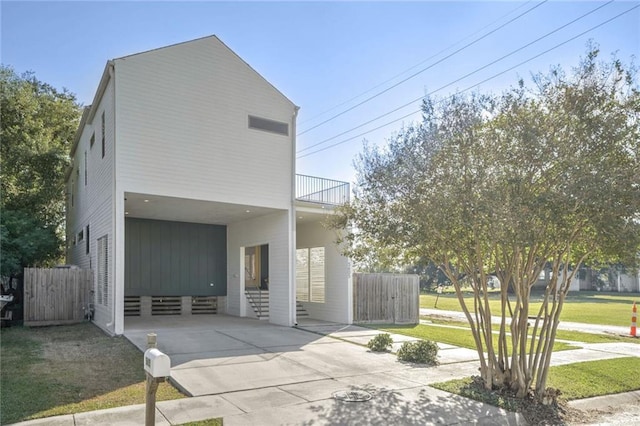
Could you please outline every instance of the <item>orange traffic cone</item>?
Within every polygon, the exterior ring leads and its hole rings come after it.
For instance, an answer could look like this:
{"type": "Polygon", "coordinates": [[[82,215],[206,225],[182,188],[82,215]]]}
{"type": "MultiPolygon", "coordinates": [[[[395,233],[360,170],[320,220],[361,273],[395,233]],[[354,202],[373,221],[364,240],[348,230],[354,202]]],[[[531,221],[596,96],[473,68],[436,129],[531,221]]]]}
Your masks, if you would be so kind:
{"type": "Polygon", "coordinates": [[[637,313],[636,302],[634,301],[632,309],[631,327],[630,331],[630,335],[633,337],[637,337],[636,330],[637,317],[637,313]]]}

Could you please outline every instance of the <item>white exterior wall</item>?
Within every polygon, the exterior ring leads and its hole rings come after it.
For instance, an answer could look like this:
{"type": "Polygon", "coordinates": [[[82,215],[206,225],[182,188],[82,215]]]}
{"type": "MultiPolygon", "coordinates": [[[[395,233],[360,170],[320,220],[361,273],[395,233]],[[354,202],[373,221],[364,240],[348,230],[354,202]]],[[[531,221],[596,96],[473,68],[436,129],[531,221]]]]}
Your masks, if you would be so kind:
{"type": "Polygon", "coordinates": [[[116,76],[117,142],[117,187],[120,191],[286,209],[290,208],[294,167],[292,159],[292,137],[295,106],[214,36],[114,60],[116,76]],[[248,114],[287,123],[289,127],[289,136],[282,135],[248,128],[248,114]]]}
{"type": "Polygon", "coordinates": [[[324,228],[320,222],[312,222],[308,223],[298,223],[296,231],[297,248],[325,247],[325,303],[303,302],[305,308],[311,318],[349,324],[353,322],[353,310],[352,271],[350,261],[345,257],[341,255],[338,247],[335,243],[335,236],[333,232],[324,228]]]}
{"type": "Polygon", "coordinates": [[[278,209],[278,213],[228,226],[228,313],[242,315],[245,297],[234,275],[240,271],[240,247],[266,243],[270,245],[270,322],[291,326],[295,320],[295,285],[294,281],[295,229],[292,204],[295,167],[295,106],[214,36],[113,60],[113,70],[103,95],[96,101],[94,118],[85,127],[74,156],[76,166],[80,166],[80,176],[73,170],[68,183],[68,191],[74,188],[74,205],[68,212],[68,235],[72,236],[90,223],[91,253],[86,257],[84,244],[68,247],[68,262],[84,267],[97,265],[97,239],[107,234],[109,239],[109,302],[95,307],[95,322],[110,333],[122,334],[124,330],[124,196],[127,192],[278,209]],[[248,128],[248,115],[288,123],[288,136],[248,128]],[[106,158],[101,157],[101,115],[104,110],[106,121],[106,158]],[[83,174],[85,148],[88,153],[88,186],[84,188],[83,174]],[[93,148],[87,148],[93,131],[96,138],[93,148]]]}
{"type": "Polygon", "coordinates": [[[114,85],[112,79],[107,86],[105,92],[97,106],[92,122],[86,123],[79,140],[73,159],[74,168],[67,182],[67,192],[70,193],[72,186],[75,190],[73,207],[68,196],[67,205],[67,229],[68,247],[67,263],[73,264],[85,269],[94,269],[94,296],[93,300],[95,312],[94,320],[96,324],[110,333],[114,333],[113,326],[107,327],[113,320],[114,257],[113,230],[114,152],[114,85]],[[109,299],[107,304],[97,304],[97,239],[108,235],[108,253],[109,299]],[[80,230],[84,230],[86,240],[86,228],[89,224],[90,254],[86,254],[85,240],[73,246],[73,234],[77,235],[80,230]],[[101,119],[103,110],[105,114],[105,156],[102,158],[101,119]],[[87,152],[87,185],[84,180],[85,164],[84,157],[87,152]],[[95,141],[92,147],[90,143],[91,136],[95,133],[95,141]]]}
{"type": "Polygon", "coordinates": [[[288,327],[294,325],[295,307],[291,289],[294,284],[290,264],[294,249],[289,242],[292,216],[288,210],[227,225],[227,314],[241,316],[250,316],[251,307],[247,303],[244,291],[244,259],[242,255],[242,247],[250,247],[265,244],[269,244],[269,322],[288,327]]]}

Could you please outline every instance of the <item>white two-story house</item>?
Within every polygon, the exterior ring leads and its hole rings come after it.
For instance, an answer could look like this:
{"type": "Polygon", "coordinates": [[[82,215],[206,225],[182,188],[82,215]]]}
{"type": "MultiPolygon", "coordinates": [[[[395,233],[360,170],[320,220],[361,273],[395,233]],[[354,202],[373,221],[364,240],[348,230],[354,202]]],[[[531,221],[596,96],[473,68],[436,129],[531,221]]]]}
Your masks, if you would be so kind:
{"type": "Polygon", "coordinates": [[[94,271],[93,321],[110,334],[124,334],[128,316],[189,315],[218,313],[265,319],[278,325],[293,326],[301,314],[317,319],[346,323],[352,322],[351,265],[334,244],[334,235],[322,223],[333,207],[349,198],[349,183],[295,174],[297,107],[217,38],[212,36],[107,61],[92,104],[85,108],[71,151],[72,164],[66,175],[67,199],[67,262],[94,271]]]}

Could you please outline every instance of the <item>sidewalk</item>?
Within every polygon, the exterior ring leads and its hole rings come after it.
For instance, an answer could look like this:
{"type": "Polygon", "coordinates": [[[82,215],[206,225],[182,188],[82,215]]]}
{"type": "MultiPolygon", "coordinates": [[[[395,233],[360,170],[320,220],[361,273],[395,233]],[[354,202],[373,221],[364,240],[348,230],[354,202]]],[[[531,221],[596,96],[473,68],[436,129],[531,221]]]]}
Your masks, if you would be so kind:
{"type": "MultiPolygon", "coordinates": [[[[425,367],[396,363],[395,355],[386,353],[372,354],[361,346],[381,331],[362,327],[325,323],[300,326],[306,331],[355,344],[347,354],[364,359],[373,355],[391,367],[375,371],[343,371],[327,378],[307,380],[293,383],[159,402],[156,409],[156,425],[174,425],[206,419],[222,417],[225,426],[242,425],[324,425],[347,424],[451,425],[458,424],[525,425],[525,419],[520,415],[432,388],[430,384],[477,374],[479,365],[476,351],[439,343],[439,367],[425,367]],[[355,390],[367,392],[372,398],[363,402],[348,402],[335,400],[334,393],[355,390]]],[[[18,423],[22,426],[46,425],[61,426],[106,425],[144,425],[144,404],[103,410],[18,423]]],[[[586,344],[580,349],[555,353],[552,361],[553,365],[626,356],[640,356],[639,346],[634,343],[586,344]]],[[[408,336],[393,334],[394,351],[405,341],[416,340],[408,336]]],[[[640,401],[636,392],[619,397],[624,403],[640,401]]],[[[594,404],[615,404],[616,398],[600,397],[594,404]]],[[[337,344],[315,344],[315,350],[329,350],[337,344]]],[[[581,404],[590,406],[590,400],[581,404]]]]}
{"type": "MultiPolygon", "coordinates": [[[[582,332],[599,334],[604,333],[604,334],[629,335],[629,327],[590,324],[560,321],[558,328],[564,330],[569,330],[582,332]]],[[[468,322],[464,312],[443,310],[434,308],[420,308],[420,316],[438,316],[453,319],[457,321],[461,321],[468,322]]],[[[497,324],[501,323],[501,317],[497,316],[492,316],[492,323],[497,324]]],[[[507,324],[510,324],[510,318],[506,317],[507,324]]]]}

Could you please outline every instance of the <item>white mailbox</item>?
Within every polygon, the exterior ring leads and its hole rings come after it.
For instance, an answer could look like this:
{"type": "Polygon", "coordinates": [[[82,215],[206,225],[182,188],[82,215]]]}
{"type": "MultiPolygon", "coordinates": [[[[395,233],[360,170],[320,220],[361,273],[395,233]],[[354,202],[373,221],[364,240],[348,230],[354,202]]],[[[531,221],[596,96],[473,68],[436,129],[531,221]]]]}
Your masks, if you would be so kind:
{"type": "Polygon", "coordinates": [[[163,353],[155,348],[147,349],[144,354],[144,367],[145,371],[149,373],[154,378],[166,377],[170,376],[170,368],[171,368],[169,356],[163,353]]]}

